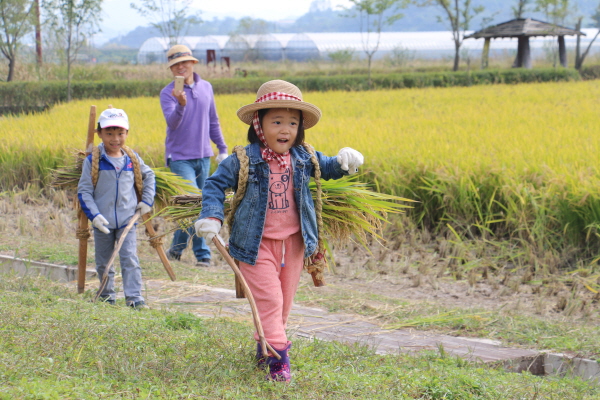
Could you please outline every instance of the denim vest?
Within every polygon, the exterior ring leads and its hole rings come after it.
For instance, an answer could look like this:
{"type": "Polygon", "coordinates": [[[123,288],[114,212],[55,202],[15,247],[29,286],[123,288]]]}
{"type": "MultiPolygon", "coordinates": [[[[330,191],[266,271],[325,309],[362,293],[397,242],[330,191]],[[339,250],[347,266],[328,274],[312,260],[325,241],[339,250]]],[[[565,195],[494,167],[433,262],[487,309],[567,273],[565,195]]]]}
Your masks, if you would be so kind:
{"type": "MultiPolygon", "coordinates": [[[[232,257],[247,264],[255,265],[263,232],[269,192],[269,165],[262,159],[260,145],[255,143],[245,147],[249,160],[248,181],[245,196],[236,210],[233,225],[230,229],[229,248],[232,257]]],[[[316,251],[318,234],[314,204],[309,185],[310,178],[314,175],[314,167],[310,159],[310,154],[301,146],[296,146],[290,149],[293,171],[294,196],[301,222],[301,230],[305,246],[305,258],[310,256],[316,251]]],[[[225,191],[230,188],[237,190],[240,167],[240,162],[235,153],[221,162],[214,174],[207,179],[203,191],[202,209],[199,218],[216,218],[224,222],[224,211],[225,191]]],[[[338,179],[347,174],[340,166],[336,157],[328,157],[319,152],[315,152],[321,171],[321,179],[338,179]]]]}

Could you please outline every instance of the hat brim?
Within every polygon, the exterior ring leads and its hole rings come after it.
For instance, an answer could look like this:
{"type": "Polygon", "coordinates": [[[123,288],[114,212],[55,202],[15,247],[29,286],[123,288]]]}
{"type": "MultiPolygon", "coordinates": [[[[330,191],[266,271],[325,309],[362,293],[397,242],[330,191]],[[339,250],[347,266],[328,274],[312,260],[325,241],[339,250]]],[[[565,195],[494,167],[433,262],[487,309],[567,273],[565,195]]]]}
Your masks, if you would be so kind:
{"type": "Polygon", "coordinates": [[[321,112],[319,108],[309,103],[303,101],[289,100],[270,100],[262,102],[250,104],[242,107],[237,111],[237,115],[241,121],[251,126],[254,112],[262,109],[281,108],[296,109],[302,111],[304,129],[308,129],[317,124],[321,116],[321,112]]]}
{"type": "Polygon", "coordinates": [[[103,127],[101,123],[99,128],[103,129],[113,127],[123,128],[124,129],[129,130],[129,126],[128,124],[124,122],[119,123],[111,122],[113,123],[108,123],[104,126],[103,127]]]}
{"type": "Polygon", "coordinates": [[[199,61],[195,58],[191,56],[183,56],[185,57],[180,57],[172,60],[168,62],[167,68],[169,68],[173,65],[181,62],[188,61],[194,61],[194,63],[198,63],[199,61]]]}

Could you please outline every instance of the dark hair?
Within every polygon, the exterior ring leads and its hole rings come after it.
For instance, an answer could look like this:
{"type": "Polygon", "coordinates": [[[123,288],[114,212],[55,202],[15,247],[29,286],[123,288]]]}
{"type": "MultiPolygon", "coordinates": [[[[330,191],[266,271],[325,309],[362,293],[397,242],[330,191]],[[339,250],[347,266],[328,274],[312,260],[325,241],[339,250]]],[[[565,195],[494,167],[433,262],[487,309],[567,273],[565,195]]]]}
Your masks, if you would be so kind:
{"type": "MultiPolygon", "coordinates": [[[[303,144],[305,136],[305,131],[303,123],[303,118],[302,111],[298,110],[300,113],[300,122],[299,124],[296,138],[292,146],[299,146],[303,144]]],[[[258,137],[253,125],[254,124],[250,124],[248,131],[247,139],[249,143],[259,143],[262,147],[262,143],[258,137]]],[[[258,114],[259,120],[262,127],[262,122],[264,117],[269,110],[270,109],[259,109],[258,114]]]]}

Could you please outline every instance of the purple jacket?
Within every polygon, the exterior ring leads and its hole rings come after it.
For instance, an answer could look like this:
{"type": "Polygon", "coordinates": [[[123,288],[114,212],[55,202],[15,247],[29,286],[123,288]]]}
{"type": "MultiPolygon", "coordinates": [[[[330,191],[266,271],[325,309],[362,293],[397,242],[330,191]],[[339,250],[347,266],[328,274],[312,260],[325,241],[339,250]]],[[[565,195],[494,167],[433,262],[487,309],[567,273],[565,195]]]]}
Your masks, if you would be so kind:
{"type": "Polygon", "coordinates": [[[187,98],[187,103],[185,107],[180,106],[176,98],[171,94],[174,87],[174,81],[167,85],[160,93],[160,102],[167,125],[167,133],[165,143],[165,159],[170,156],[172,161],[189,160],[214,156],[210,141],[214,142],[221,153],[227,153],[227,147],[220,126],[215,104],[212,86],[209,82],[202,80],[198,74],[194,73],[194,79],[195,83],[193,89],[184,84],[184,88],[187,98]]]}

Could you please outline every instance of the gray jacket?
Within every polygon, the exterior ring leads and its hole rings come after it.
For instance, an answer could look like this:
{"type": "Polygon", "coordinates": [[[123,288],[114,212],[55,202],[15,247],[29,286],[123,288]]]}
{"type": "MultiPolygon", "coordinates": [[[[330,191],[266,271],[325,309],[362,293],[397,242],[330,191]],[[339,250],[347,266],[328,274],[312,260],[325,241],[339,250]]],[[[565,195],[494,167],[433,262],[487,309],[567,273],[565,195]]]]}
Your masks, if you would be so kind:
{"type": "MultiPolygon", "coordinates": [[[[78,186],[78,198],[83,211],[91,222],[98,214],[102,214],[109,223],[108,229],[119,229],[125,227],[135,212],[138,201],[135,191],[133,166],[130,158],[126,154],[124,168],[118,173],[107,157],[103,144],[100,144],[99,176],[96,187],[93,186],[91,172],[91,154],[83,162],[82,174],[78,186]]],[[[155,173],[150,169],[136,153],[140,165],[143,181],[142,201],[150,206],[154,204],[155,188],[155,173]]]]}

